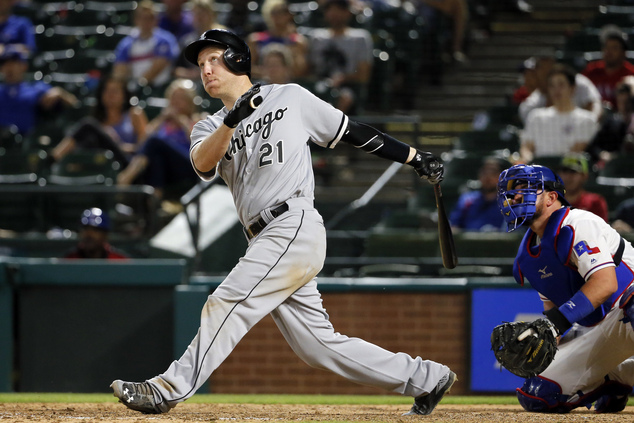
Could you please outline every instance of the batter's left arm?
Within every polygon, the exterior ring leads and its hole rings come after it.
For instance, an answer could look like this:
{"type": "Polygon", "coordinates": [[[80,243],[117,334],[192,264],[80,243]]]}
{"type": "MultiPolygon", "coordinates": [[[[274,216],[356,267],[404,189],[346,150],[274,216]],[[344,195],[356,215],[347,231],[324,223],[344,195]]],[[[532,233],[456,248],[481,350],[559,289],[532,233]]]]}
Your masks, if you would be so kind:
{"type": "Polygon", "coordinates": [[[347,129],[341,139],[342,142],[346,142],[371,154],[390,160],[412,166],[420,177],[426,179],[432,184],[436,184],[442,181],[444,169],[442,164],[439,159],[429,152],[425,152],[414,148],[368,125],[350,120],[347,129]]]}

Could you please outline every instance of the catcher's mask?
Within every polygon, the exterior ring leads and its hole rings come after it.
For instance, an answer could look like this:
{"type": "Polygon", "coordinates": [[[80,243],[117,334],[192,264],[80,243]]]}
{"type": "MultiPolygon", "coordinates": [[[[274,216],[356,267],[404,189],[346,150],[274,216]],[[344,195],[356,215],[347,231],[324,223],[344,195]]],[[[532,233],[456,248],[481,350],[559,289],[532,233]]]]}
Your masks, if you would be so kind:
{"type": "Polygon", "coordinates": [[[507,231],[511,232],[521,226],[535,214],[537,197],[545,190],[558,192],[558,197],[562,204],[569,206],[569,202],[565,198],[565,189],[564,184],[560,177],[550,169],[543,166],[518,164],[502,172],[499,177],[497,199],[498,205],[507,224],[507,231]],[[521,201],[517,203],[510,202],[517,194],[521,195],[521,201]]]}
{"type": "Polygon", "coordinates": [[[250,50],[247,44],[233,32],[223,29],[212,29],[203,33],[198,40],[192,42],[183,50],[183,54],[186,59],[194,65],[198,65],[198,56],[200,51],[204,48],[210,46],[218,46],[225,49],[223,55],[224,61],[228,69],[236,74],[245,74],[250,77],[251,73],[251,61],[250,50]]]}

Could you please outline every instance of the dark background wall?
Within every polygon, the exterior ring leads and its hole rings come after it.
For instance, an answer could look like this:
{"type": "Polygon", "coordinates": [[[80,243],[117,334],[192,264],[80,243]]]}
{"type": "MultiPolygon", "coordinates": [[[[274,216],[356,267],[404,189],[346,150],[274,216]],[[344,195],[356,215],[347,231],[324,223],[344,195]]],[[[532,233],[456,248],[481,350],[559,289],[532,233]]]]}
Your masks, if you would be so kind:
{"type": "Polygon", "coordinates": [[[24,392],[105,392],[114,379],[135,380],[144,380],[154,375],[158,369],[165,369],[172,360],[173,324],[172,287],[153,288],[29,286],[19,290],[17,306],[17,367],[18,371],[17,390],[24,392]]]}

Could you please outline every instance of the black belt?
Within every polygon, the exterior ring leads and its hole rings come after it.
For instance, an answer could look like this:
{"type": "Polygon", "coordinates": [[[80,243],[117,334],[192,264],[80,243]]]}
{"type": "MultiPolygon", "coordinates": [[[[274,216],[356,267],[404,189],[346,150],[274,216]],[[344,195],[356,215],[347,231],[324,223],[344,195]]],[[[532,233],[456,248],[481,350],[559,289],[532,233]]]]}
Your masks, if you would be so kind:
{"type": "MultiPolygon", "coordinates": [[[[262,216],[259,219],[247,228],[246,229],[246,233],[250,240],[251,239],[258,235],[268,224],[262,216]]],[[[284,213],[289,210],[288,204],[284,203],[276,208],[270,210],[271,215],[276,218],[284,213]]]]}

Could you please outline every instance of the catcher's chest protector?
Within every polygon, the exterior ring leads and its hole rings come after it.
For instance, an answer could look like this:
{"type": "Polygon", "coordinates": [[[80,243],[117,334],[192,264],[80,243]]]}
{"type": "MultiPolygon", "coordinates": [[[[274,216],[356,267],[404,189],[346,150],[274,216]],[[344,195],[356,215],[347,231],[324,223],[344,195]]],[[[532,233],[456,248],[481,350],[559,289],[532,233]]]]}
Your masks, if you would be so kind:
{"type": "MultiPolygon", "coordinates": [[[[531,245],[535,239],[535,233],[529,229],[522,240],[514,265],[514,276],[517,282],[523,285],[524,277],[530,282],[531,286],[559,307],[567,301],[586,283],[576,269],[568,265],[573,243],[574,231],[570,226],[561,226],[562,222],[569,212],[569,208],[562,208],[553,213],[549,220],[540,245],[531,245]]],[[[587,326],[595,324],[605,316],[604,309],[600,307],[578,323],[587,326]]]]}

